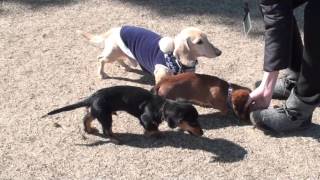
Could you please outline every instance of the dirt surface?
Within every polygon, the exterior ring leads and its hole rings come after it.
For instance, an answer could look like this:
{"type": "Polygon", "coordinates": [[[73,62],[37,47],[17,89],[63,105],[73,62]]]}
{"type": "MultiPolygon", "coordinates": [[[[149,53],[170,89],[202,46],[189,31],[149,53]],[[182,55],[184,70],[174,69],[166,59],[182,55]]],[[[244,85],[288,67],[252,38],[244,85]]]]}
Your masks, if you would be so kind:
{"type": "Polygon", "coordinates": [[[101,88],[117,85],[131,85],[151,89],[152,80],[141,73],[127,73],[116,64],[109,64],[106,72],[114,78],[104,80],[100,80],[97,72],[98,62],[96,58],[101,49],[91,45],[75,33],[79,29],[91,32],[101,33],[112,27],[128,24],[146,27],[162,34],[173,36],[185,26],[196,26],[208,33],[209,39],[224,52],[218,59],[201,59],[197,72],[215,75],[229,81],[250,87],[262,76],[263,42],[263,26],[255,4],[251,4],[253,11],[253,31],[249,37],[243,37],[241,20],[242,16],[242,1],[224,0],[149,1],[145,0],[62,0],[58,1],[48,0],[7,0],[0,3],[0,109],[0,179],[221,179],[320,179],[320,157],[319,139],[320,135],[320,113],[318,108],[315,112],[313,118],[314,125],[308,130],[275,137],[265,135],[251,126],[239,126],[233,115],[221,116],[216,110],[197,107],[201,115],[200,120],[205,132],[204,137],[194,137],[168,128],[165,123],[160,128],[167,133],[160,139],[148,138],[143,135],[143,130],[136,119],[122,111],[115,116],[113,128],[124,144],[115,146],[103,137],[84,134],[81,120],[84,113],[82,109],[60,114],[50,118],[40,119],[42,115],[54,108],[75,102],[101,88]]]}

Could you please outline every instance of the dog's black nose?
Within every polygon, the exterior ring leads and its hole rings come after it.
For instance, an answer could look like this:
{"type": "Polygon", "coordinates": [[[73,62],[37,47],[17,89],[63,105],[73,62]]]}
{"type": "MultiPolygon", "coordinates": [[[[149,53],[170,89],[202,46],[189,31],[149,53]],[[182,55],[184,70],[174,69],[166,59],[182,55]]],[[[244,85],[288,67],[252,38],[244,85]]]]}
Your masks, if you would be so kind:
{"type": "Polygon", "coordinates": [[[219,57],[222,53],[222,51],[218,50],[216,52],[217,57],[218,55],[219,57]]]}
{"type": "Polygon", "coordinates": [[[202,129],[201,128],[200,135],[201,137],[204,133],[202,129]]]}

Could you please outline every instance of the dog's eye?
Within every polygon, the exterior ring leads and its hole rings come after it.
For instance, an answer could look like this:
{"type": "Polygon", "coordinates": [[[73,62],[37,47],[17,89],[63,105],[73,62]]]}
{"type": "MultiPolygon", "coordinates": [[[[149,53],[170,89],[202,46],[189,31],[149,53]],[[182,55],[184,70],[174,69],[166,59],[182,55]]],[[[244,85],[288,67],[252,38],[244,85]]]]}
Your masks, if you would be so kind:
{"type": "Polygon", "coordinates": [[[203,44],[203,41],[200,39],[196,44],[200,45],[203,44]]]}

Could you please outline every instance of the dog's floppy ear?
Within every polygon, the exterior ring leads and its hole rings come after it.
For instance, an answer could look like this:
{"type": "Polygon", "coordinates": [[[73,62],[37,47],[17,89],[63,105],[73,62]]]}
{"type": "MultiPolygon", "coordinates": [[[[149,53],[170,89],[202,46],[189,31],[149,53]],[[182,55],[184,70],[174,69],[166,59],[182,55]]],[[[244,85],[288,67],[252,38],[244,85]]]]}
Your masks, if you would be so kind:
{"type": "Polygon", "coordinates": [[[189,43],[190,39],[190,37],[185,38],[177,37],[175,40],[175,44],[173,53],[175,56],[179,56],[180,54],[187,53],[190,51],[189,43]]]}
{"type": "Polygon", "coordinates": [[[184,60],[185,62],[189,59],[188,58],[190,51],[189,42],[190,44],[190,37],[185,38],[177,37],[175,40],[175,47],[173,53],[173,55],[179,59],[183,62],[184,60]]]}
{"type": "Polygon", "coordinates": [[[199,45],[203,44],[202,38],[200,37],[198,37],[193,40],[192,41],[193,44],[195,44],[199,45]]]}
{"type": "Polygon", "coordinates": [[[168,126],[173,129],[176,128],[181,120],[180,118],[180,120],[175,118],[168,117],[167,120],[168,126]]]}
{"type": "Polygon", "coordinates": [[[142,102],[139,106],[138,106],[140,110],[144,110],[146,105],[147,105],[147,101],[142,102]]]}
{"type": "Polygon", "coordinates": [[[148,130],[152,128],[153,126],[152,121],[152,117],[145,113],[143,114],[142,114],[140,118],[141,122],[141,123],[146,130],[148,130]]]}
{"type": "Polygon", "coordinates": [[[178,117],[176,113],[171,111],[173,110],[169,108],[167,109],[165,109],[163,113],[165,121],[167,121],[169,127],[173,129],[176,128],[182,119],[178,117]]]}
{"type": "Polygon", "coordinates": [[[244,120],[249,120],[249,111],[248,107],[246,110],[245,105],[248,100],[250,91],[241,89],[237,90],[235,90],[232,94],[232,103],[235,114],[241,119],[244,120]]]}
{"type": "Polygon", "coordinates": [[[154,116],[152,110],[151,110],[149,105],[145,102],[146,103],[142,103],[139,107],[140,108],[143,110],[143,114],[140,117],[140,121],[141,125],[147,130],[150,131],[157,130],[159,125],[154,116]]]}

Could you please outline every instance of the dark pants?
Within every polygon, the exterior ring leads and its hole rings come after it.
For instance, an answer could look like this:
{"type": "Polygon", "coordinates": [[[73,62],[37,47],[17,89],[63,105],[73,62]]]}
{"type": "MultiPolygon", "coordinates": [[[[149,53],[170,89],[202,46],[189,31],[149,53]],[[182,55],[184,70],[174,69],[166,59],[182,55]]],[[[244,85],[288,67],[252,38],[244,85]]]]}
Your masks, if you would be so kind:
{"type": "Polygon", "coordinates": [[[302,101],[308,104],[320,104],[320,0],[261,0],[260,4],[264,18],[265,26],[266,30],[265,35],[265,47],[264,70],[268,72],[280,70],[288,68],[299,74],[297,85],[297,93],[302,101]],[[305,9],[304,22],[304,49],[303,47],[299,31],[293,12],[294,8],[299,6],[307,1],[305,9]]]}

